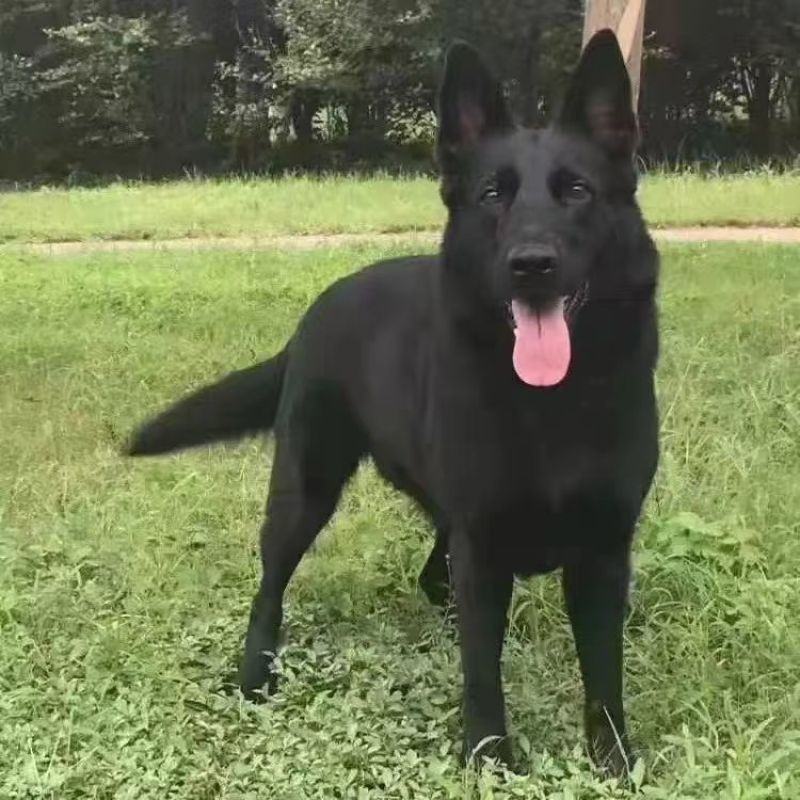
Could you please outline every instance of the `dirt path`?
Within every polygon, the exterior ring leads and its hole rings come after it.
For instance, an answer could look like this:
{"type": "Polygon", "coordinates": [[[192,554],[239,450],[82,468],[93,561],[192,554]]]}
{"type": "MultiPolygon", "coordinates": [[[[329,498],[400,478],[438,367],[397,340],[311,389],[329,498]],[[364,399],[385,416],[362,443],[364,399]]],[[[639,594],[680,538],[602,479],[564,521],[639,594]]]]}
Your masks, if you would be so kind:
{"type": "MultiPolygon", "coordinates": [[[[103,252],[135,252],[161,250],[176,251],[221,250],[310,249],[341,246],[411,244],[429,247],[436,244],[441,236],[439,232],[420,231],[403,233],[351,233],[256,237],[217,237],[156,240],[96,240],[72,242],[37,243],[10,243],[4,247],[32,253],[57,256],[103,252]]],[[[740,227],[689,227],[681,228],[656,229],[652,232],[657,241],[683,243],[723,242],[800,244],[800,228],[740,227]]]]}

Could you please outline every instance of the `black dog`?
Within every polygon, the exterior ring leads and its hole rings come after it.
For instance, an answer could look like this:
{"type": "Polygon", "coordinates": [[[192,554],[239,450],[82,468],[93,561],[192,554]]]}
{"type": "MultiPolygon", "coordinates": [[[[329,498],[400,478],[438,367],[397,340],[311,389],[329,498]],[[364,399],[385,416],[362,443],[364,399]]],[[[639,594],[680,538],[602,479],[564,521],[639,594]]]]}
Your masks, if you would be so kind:
{"type": "Polygon", "coordinates": [[[465,754],[488,751],[509,759],[500,664],[513,578],[562,568],[564,590],[585,686],[585,724],[592,757],[619,774],[630,764],[622,700],[622,637],[633,532],[658,461],[657,422],[653,375],[657,354],[657,254],[636,204],[633,156],[637,135],[628,75],[614,34],[607,30],[594,37],[583,55],[560,115],[545,131],[514,127],[500,88],[471,47],[458,43],[449,51],[440,102],[439,153],[443,199],[450,213],[440,256],[383,261],[334,284],[312,305],[281,354],[192,394],[138,431],[129,447],[132,455],[150,455],[272,429],[277,442],[262,543],[263,577],[252,607],[240,675],[244,695],[255,699],[265,684],[274,689],[273,656],[277,649],[284,591],[297,565],[335,509],[343,487],[363,458],[371,455],[382,475],[417,501],[436,525],[436,544],[419,580],[432,602],[446,601],[452,573],[464,674],[465,754]]]}

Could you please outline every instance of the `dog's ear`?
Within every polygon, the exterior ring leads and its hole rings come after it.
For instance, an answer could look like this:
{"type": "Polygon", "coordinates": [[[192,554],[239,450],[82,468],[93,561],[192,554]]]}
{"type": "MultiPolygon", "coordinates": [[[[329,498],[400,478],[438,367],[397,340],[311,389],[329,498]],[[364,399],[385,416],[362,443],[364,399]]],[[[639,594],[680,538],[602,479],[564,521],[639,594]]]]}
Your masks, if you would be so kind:
{"type": "Polygon", "coordinates": [[[562,129],[588,134],[604,148],[611,156],[631,158],[637,145],[638,133],[636,118],[632,105],[632,88],[629,74],[616,36],[612,30],[604,29],[595,34],[586,46],[566,96],[557,124],[562,129]]]}
{"type": "Polygon", "coordinates": [[[451,46],[446,55],[444,74],[439,100],[439,120],[438,149],[440,157],[446,157],[472,147],[486,136],[509,129],[512,125],[512,119],[500,85],[475,49],[464,42],[457,42],[451,46]]]}

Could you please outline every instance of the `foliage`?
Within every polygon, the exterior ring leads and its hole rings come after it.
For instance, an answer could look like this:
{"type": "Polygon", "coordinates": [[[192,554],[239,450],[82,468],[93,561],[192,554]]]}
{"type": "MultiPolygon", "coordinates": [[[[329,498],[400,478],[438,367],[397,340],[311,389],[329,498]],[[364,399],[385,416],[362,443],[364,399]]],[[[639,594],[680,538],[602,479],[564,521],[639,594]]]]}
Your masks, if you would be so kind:
{"type": "MultiPolygon", "coordinates": [[[[0,177],[64,177],[73,167],[103,174],[170,174],[185,169],[258,171],[297,167],[350,166],[394,160],[430,168],[431,158],[418,159],[420,145],[430,147],[434,134],[435,89],[444,45],[457,36],[477,44],[505,81],[512,104],[523,121],[539,125],[555,108],[580,45],[583,0],[173,0],[168,4],[152,0],[3,0],[0,16],[0,177]]],[[[736,159],[744,155],[790,157],[800,149],[800,3],[791,0],[650,0],[641,108],[644,156],[661,161],[736,159]]]]}
{"type": "Polygon", "coordinates": [[[464,3],[459,0],[445,0],[446,17],[449,27],[464,38],[477,44],[486,52],[499,74],[506,76],[512,102],[521,117],[530,123],[539,123],[552,111],[560,96],[565,78],[579,51],[582,26],[583,3],[579,0],[474,0],[464,3]]]}
{"type": "Polygon", "coordinates": [[[383,93],[407,91],[417,83],[428,77],[429,61],[438,55],[436,3],[426,0],[278,0],[277,17],[287,36],[287,48],[279,62],[283,80],[290,86],[309,88],[346,96],[361,92],[366,88],[383,93]]]}
{"type": "Polygon", "coordinates": [[[643,112],[651,147],[669,157],[714,153],[722,157],[739,148],[765,158],[770,153],[800,147],[800,116],[795,104],[800,95],[800,5],[794,0],[709,0],[703,3],[680,0],[673,5],[655,4],[654,21],[665,34],[651,44],[647,54],[644,89],[643,112]],[[683,136],[682,152],[676,152],[674,141],[683,136]],[[712,38],[706,34],[709,30],[716,32],[712,38]]]}
{"type": "Polygon", "coordinates": [[[157,129],[156,110],[153,103],[153,85],[157,78],[156,70],[159,59],[174,48],[186,47],[193,41],[184,15],[162,13],[130,18],[121,16],[95,17],[46,32],[53,45],[57,65],[42,72],[44,90],[60,94],[62,110],[59,120],[76,139],[79,146],[89,147],[98,146],[106,147],[127,146],[151,142],[157,129]]]}
{"type": "Polygon", "coordinates": [[[277,0],[276,17],[286,35],[286,47],[275,63],[288,104],[306,103],[306,113],[313,115],[316,135],[338,137],[345,135],[362,139],[390,139],[396,141],[432,141],[431,113],[433,106],[434,64],[439,51],[437,36],[440,30],[436,4],[427,0],[277,0]]]}
{"type": "Polygon", "coordinates": [[[38,77],[35,73],[31,59],[14,54],[6,55],[0,52],[0,148],[13,148],[16,144],[14,127],[17,119],[21,118],[39,92],[38,77]]]}
{"type": "Polygon", "coordinates": [[[213,141],[230,142],[249,141],[264,148],[269,147],[274,123],[280,112],[278,104],[281,99],[277,91],[274,73],[274,60],[267,43],[250,36],[248,42],[242,42],[233,62],[218,62],[212,91],[213,95],[212,110],[208,127],[208,135],[213,141]]]}

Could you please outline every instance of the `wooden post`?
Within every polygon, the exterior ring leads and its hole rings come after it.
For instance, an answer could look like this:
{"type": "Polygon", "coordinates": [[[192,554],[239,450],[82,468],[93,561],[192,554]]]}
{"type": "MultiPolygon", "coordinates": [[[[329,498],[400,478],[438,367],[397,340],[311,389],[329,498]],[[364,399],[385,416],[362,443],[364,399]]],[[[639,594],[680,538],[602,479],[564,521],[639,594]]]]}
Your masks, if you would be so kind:
{"type": "Polygon", "coordinates": [[[586,0],[586,7],[583,40],[584,46],[595,32],[605,28],[610,28],[616,32],[631,76],[633,91],[634,107],[638,106],[639,89],[640,85],[646,0],[586,0]]]}

